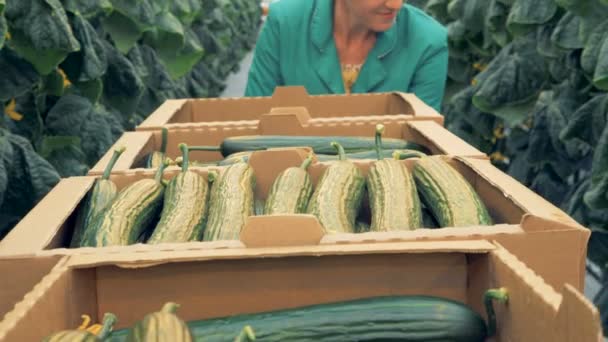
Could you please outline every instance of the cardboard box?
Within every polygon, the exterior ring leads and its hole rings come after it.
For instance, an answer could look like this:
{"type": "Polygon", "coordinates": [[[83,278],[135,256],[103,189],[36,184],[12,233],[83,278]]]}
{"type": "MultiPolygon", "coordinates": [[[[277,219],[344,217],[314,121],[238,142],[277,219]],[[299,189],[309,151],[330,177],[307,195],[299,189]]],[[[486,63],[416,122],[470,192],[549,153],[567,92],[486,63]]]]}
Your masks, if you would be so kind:
{"type": "Polygon", "coordinates": [[[218,98],[168,100],[164,103],[143,122],[136,128],[141,131],[158,130],[162,127],[173,128],[183,127],[193,128],[209,125],[214,125],[237,121],[249,121],[241,124],[256,125],[261,116],[271,112],[273,108],[282,107],[306,107],[310,113],[311,124],[330,118],[352,117],[356,119],[364,120],[374,116],[378,119],[391,116],[401,120],[433,120],[442,125],[444,117],[413,94],[400,92],[342,95],[320,95],[310,96],[304,87],[298,86],[292,87],[278,87],[272,96],[264,97],[218,98]]]}
{"type": "Polygon", "coordinates": [[[7,313],[13,310],[14,306],[23,299],[26,294],[33,289],[35,285],[39,283],[43,277],[47,275],[53,267],[61,266],[67,261],[67,257],[55,256],[46,256],[37,258],[25,257],[9,257],[0,259],[0,274],[2,274],[0,284],[0,319],[7,313]]]}
{"type": "MultiPolygon", "coordinates": [[[[263,216],[251,217],[241,234],[262,236],[277,246],[293,242],[272,238],[287,229],[291,230],[289,236],[303,245],[313,246],[317,244],[328,245],[363,244],[373,242],[471,240],[483,239],[496,240],[510,250],[544,278],[550,285],[560,288],[565,283],[570,283],[578,289],[584,289],[585,264],[587,245],[590,233],[562,211],[493,166],[485,160],[447,156],[443,157],[466,178],[480,195],[494,219],[496,225],[462,228],[422,229],[411,231],[380,233],[345,234],[323,234],[323,229],[315,218],[309,215],[263,216]],[[307,238],[302,239],[294,232],[303,232],[307,238]]],[[[126,247],[114,247],[65,249],[72,235],[76,211],[81,205],[81,201],[94,184],[95,177],[76,177],[62,180],[5,238],[0,244],[0,254],[33,254],[46,255],[84,253],[98,253],[102,250],[117,252],[132,250],[137,251],[196,248],[200,245],[207,245],[211,248],[220,247],[241,249],[247,246],[238,241],[194,242],[181,244],[153,245],[140,244],[126,247]]],[[[256,174],[256,197],[264,199],[275,177],[287,167],[299,165],[308,153],[307,149],[287,149],[272,151],[260,151],[253,154],[250,162],[256,174]]],[[[112,179],[120,189],[140,179],[153,177],[155,170],[134,170],[112,175],[112,179]]],[[[315,163],[308,169],[315,185],[327,163],[315,163]]],[[[359,161],[357,165],[366,173],[372,161],[359,161]]],[[[217,168],[192,168],[206,177],[208,170],[222,170],[217,168]]],[[[170,179],[179,170],[165,171],[165,178],[170,179]]],[[[405,160],[405,164],[411,168],[416,160],[405,160]]]]}
{"type": "Polygon", "coordinates": [[[486,317],[482,299],[485,291],[492,288],[506,288],[509,294],[508,304],[493,303],[497,317],[497,334],[492,341],[542,341],[597,342],[602,340],[599,312],[573,286],[565,285],[557,292],[505,248],[485,241],[420,243],[422,242],[346,245],[327,245],[312,247],[255,248],[244,250],[223,249],[84,255],[71,257],[67,265],[52,271],[0,324],[0,341],[38,341],[55,331],[78,327],[81,314],[89,314],[97,321],[106,312],[116,313],[118,320],[115,329],[128,328],[149,312],[157,311],[167,300],[181,304],[178,314],[184,321],[189,321],[240,314],[260,312],[385,295],[432,295],[459,301],[486,317]]]}
{"type": "MultiPolygon", "coordinates": [[[[332,124],[328,123],[317,126],[302,127],[298,115],[307,112],[302,108],[282,108],[283,114],[276,113],[265,116],[258,126],[222,125],[214,128],[208,127],[172,129],[168,131],[167,155],[173,159],[182,154],[178,148],[178,143],[185,143],[191,146],[204,145],[217,146],[227,137],[251,135],[302,135],[309,136],[313,135],[326,136],[335,135],[354,136],[373,136],[375,131],[375,125],[381,121],[370,120],[365,122],[354,123],[348,120],[341,120],[332,124]]],[[[486,155],[461,139],[434,121],[416,121],[410,122],[399,120],[384,121],[385,129],[384,138],[400,138],[426,146],[434,154],[441,154],[488,159],[486,155]]],[[[146,157],[152,152],[160,150],[161,144],[161,132],[126,132],[89,172],[89,175],[101,175],[112,157],[113,150],[121,146],[125,146],[126,150],[116,163],[114,171],[122,171],[132,169],[142,165],[146,157]]],[[[211,152],[191,151],[190,159],[203,162],[216,161],[223,159],[222,155],[218,152],[211,152]]]]}

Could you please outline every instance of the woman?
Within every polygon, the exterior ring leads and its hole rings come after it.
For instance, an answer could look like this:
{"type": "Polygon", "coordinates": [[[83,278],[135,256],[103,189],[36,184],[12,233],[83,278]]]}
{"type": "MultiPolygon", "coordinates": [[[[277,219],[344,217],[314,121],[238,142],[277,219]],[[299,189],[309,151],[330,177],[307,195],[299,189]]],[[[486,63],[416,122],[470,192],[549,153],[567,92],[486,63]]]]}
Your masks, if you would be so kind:
{"type": "Polygon", "coordinates": [[[246,96],[270,96],[276,86],[293,85],[304,85],[310,94],[383,92],[396,91],[415,93],[420,99],[439,111],[445,89],[448,61],[447,33],[444,27],[422,11],[412,6],[403,4],[403,0],[281,0],[271,5],[268,16],[258,40],[246,90],[246,96]]]}

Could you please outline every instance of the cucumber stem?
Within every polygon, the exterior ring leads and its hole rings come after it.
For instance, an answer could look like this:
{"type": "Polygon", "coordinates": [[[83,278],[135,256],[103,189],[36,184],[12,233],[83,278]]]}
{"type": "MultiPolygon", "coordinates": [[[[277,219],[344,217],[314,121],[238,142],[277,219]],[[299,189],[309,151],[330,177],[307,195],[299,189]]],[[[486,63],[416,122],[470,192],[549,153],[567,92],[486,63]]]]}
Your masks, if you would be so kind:
{"type": "Polygon", "coordinates": [[[164,304],[161,310],[161,312],[175,314],[177,310],[180,306],[179,304],[172,302],[168,302],[164,304]]]}
{"type": "Polygon", "coordinates": [[[376,124],[375,141],[375,147],[377,158],[377,160],[382,160],[382,152],[381,154],[382,148],[382,135],[384,132],[384,125],[380,124],[376,124]]]}
{"type": "Polygon", "coordinates": [[[178,146],[182,153],[182,160],[181,164],[182,172],[187,172],[189,165],[189,149],[187,145],[183,143],[180,143],[178,146]]]}
{"type": "Polygon", "coordinates": [[[221,147],[219,146],[190,146],[189,149],[191,151],[208,151],[221,152],[221,147]]]}
{"type": "Polygon", "coordinates": [[[207,175],[207,179],[209,183],[211,183],[215,182],[218,176],[218,173],[215,171],[209,171],[207,175]]]}
{"type": "Polygon", "coordinates": [[[100,340],[104,340],[108,337],[112,330],[114,325],[117,321],[117,317],[114,314],[110,313],[105,313],[104,315],[102,328],[98,335],[98,339],[100,340]]]}
{"type": "Polygon", "coordinates": [[[168,129],[163,127],[161,133],[161,146],[160,151],[163,155],[167,152],[166,151],[168,136],[168,129]]]}
{"type": "Polygon", "coordinates": [[[123,145],[115,150],[112,156],[110,161],[106,167],[102,176],[103,181],[104,180],[108,180],[111,174],[111,172],[120,156],[126,149],[123,145]]]}
{"type": "Polygon", "coordinates": [[[496,300],[504,304],[508,302],[508,291],[504,288],[500,288],[498,289],[493,289],[487,290],[484,296],[484,304],[486,309],[488,320],[488,337],[494,336],[496,332],[496,317],[495,312],[493,306],[493,300],[496,300]]]}
{"type": "Polygon", "coordinates": [[[241,331],[239,335],[235,338],[234,342],[245,342],[252,341],[256,340],[255,334],[251,326],[247,325],[241,331]]]}
{"type": "Polygon", "coordinates": [[[165,158],[162,164],[159,166],[155,175],[155,181],[158,183],[162,183],[163,178],[162,177],[165,169],[169,164],[169,160],[166,158],[165,158]]]}
{"type": "Polygon", "coordinates": [[[419,158],[421,157],[421,153],[416,151],[417,152],[415,152],[395,151],[393,154],[393,158],[397,160],[403,160],[413,158],[419,158]]]}
{"type": "Polygon", "coordinates": [[[338,160],[342,161],[347,160],[346,154],[344,149],[342,145],[337,142],[333,141],[335,142],[331,142],[331,146],[335,148],[338,152],[338,160]]]}
{"type": "Polygon", "coordinates": [[[313,159],[313,155],[311,152],[307,157],[302,163],[300,167],[302,169],[306,171],[311,164],[313,159]]]}

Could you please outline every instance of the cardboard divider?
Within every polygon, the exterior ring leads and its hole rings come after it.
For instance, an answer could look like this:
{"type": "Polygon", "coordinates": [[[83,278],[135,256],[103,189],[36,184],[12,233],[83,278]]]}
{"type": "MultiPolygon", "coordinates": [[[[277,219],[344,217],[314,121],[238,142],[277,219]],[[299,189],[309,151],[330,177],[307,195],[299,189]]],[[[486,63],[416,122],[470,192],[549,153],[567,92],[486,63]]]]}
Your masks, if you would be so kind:
{"type": "MultiPolygon", "coordinates": [[[[41,255],[97,253],[117,253],[121,251],[186,250],[200,246],[211,249],[222,248],[244,249],[248,246],[289,245],[306,245],[311,248],[317,245],[342,245],[373,243],[389,243],[403,241],[421,241],[425,242],[484,239],[494,239],[506,246],[543,276],[553,286],[559,288],[567,282],[580,289],[584,288],[585,262],[589,231],[577,224],[559,209],[489,164],[475,159],[443,156],[445,160],[463,175],[479,194],[495,221],[494,226],[429,229],[393,232],[319,235],[319,223],[315,218],[304,215],[278,216],[259,216],[252,218],[242,231],[242,241],[208,242],[195,242],[184,244],[153,245],[139,244],[126,247],[114,247],[66,249],[66,243],[70,240],[77,208],[81,205],[82,198],[92,188],[94,177],[74,178],[51,192],[0,244],[0,255],[36,254],[41,255]]],[[[310,152],[309,148],[257,151],[251,155],[250,163],[256,175],[255,195],[259,199],[265,199],[275,177],[286,168],[299,166],[310,152]]],[[[143,178],[153,178],[155,170],[138,169],[113,174],[110,178],[119,190],[143,178]]],[[[315,162],[308,169],[314,186],[330,163],[326,162],[315,162]]],[[[223,167],[200,168],[194,167],[193,171],[206,178],[209,171],[222,172],[223,167]]],[[[373,161],[356,161],[356,165],[366,174],[373,161]]],[[[164,172],[164,178],[169,180],[181,171],[176,167],[164,172]]],[[[416,162],[416,159],[402,161],[410,170],[416,162]]]]}
{"type": "Polygon", "coordinates": [[[443,116],[419,99],[414,94],[395,92],[363,94],[325,95],[308,95],[305,88],[300,86],[276,87],[274,94],[269,97],[215,98],[197,99],[169,100],[162,105],[137,127],[138,131],[160,130],[161,127],[176,128],[186,124],[190,127],[197,127],[227,122],[249,121],[254,125],[264,115],[279,107],[304,107],[308,109],[312,120],[327,118],[361,117],[377,115],[388,117],[395,115],[405,116],[410,120],[432,120],[443,126],[443,116]]]}
{"type": "MultiPolygon", "coordinates": [[[[260,123],[260,128],[256,125],[226,124],[192,129],[169,129],[168,133],[167,154],[172,160],[181,155],[178,144],[185,143],[191,146],[219,146],[225,138],[240,136],[265,135],[339,136],[366,136],[373,137],[377,123],[383,122],[385,126],[384,138],[399,138],[422,145],[429,149],[432,154],[441,154],[475,158],[485,161],[489,160],[486,155],[457,137],[435,122],[430,121],[406,121],[393,116],[393,120],[382,120],[370,117],[364,123],[351,120],[328,121],[312,124],[308,120],[308,111],[304,108],[284,108],[276,109],[273,113],[264,116],[260,123]]],[[[89,172],[89,175],[101,175],[110,160],[114,150],[121,146],[126,146],[126,150],[115,165],[114,170],[118,172],[143,167],[143,163],[147,155],[160,149],[161,143],[161,134],[158,130],[151,132],[127,132],[123,136],[89,172]]],[[[191,160],[206,162],[220,161],[224,158],[220,152],[198,151],[193,151],[190,155],[191,160]]]]}
{"type": "Polygon", "coordinates": [[[318,246],[314,252],[302,247],[254,248],[218,251],[212,250],[84,255],[72,256],[64,267],[54,269],[0,323],[0,340],[15,341],[38,341],[53,332],[78,326],[81,314],[89,314],[97,321],[106,311],[118,315],[117,329],[127,328],[150,312],[158,310],[167,300],[181,304],[178,315],[186,321],[293,308],[302,306],[387,295],[429,295],[459,301],[485,317],[482,297],[487,289],[504,287],[510,296],[507,304],[495,303],[498,331],[492,341],[566,341],[597,342],[602,331],[598,311],[577,291],[566,284],[562,295],[556,292],[523,263],[500,245],[477,240],[427,243],[362,244],[349,246],[318,246]]]}

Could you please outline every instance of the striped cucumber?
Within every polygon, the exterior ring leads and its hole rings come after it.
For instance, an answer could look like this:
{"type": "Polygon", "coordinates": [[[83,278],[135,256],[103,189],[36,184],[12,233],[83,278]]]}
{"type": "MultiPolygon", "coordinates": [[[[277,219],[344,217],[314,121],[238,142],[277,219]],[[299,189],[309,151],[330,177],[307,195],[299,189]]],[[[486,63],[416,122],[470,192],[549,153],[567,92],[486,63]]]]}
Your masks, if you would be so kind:
{"type": "MultiPolygon", "coordinates": [[[[375,139],[367,137],[341,136],[236,136],[225,139],[220,146],[197,146],[195,150],[221,152],[224,158],[234,153],[240,152],[262,150],[273,148],[300,147],[311,147],[316,154],[323,154],[336,155],[337,153],[335,149],[331,147],[331,142],[338,142],[344,149],[348,153],[369,151],[374,149],[375,139]]],[[[411,149],[420,151],[426,153],[430,153],[427,148],[419,144],[399,139],[385,139],[385,147],[388,149],[411,149]]]]}
{"type": "MultiPolygon", "coordinates": [[[[155,151],[148,155],[145,166],[147,168],[157,168],[161,166],[166,159],[166,151],[168,136],[168,129],[163,127],[161,131],[161,147],[159,151],[155,151]]],[[[170,164],[174,163],[170,159],[169,158],[170,164]]]]}
{"type": "Polygon", "coordinates": [[[307,213],[314,215],[327,232],[352,233],[355,231],[355,220],[361,205],[365,184],[365,179],[358,167],[346,159],[345,151],[341,145],[336,142],[332,142],[331,146],[337,150],[340,157],[338,161],[333,162],[327,168],[320,179],[307,207],[307,213]]]}
{"type": "Polygon", "coordinates": [[[212,185],[209,203],[209,215],[203,238],[204,241],[227,240],[238,240],[242,229],[244,226],[248,217],[254,215],[254,200],[255,176],[253,170],[247,163],[242,162],[226,167],[218,176],[212,185]]]}
{"type": "Polygon", "coordinates": [[[291,167],[285,170],[275,179],[273,183],[266,201],[264,214],[268,215],[279,214],[298,214],[305,213],[311,195],[313,190],[312,182],[307,170],[311,163],[313,158],[312,154],[305,159],[300,167],[291,167]]]}
{"type": "Polygon", "coordinates": [[[381,154],[382,144],[381,136],[384,130],[384,125],[377,125],[376,132],[376,149],[378,161],[370,168],[367,180],[371,217],[370,231],[380,232],[384,231],[413,230],[421,227],[421,207],[414,179],[406,166],[398,160],[398,153],[395,151],[395,159],[383,159],[381,154]]]}
{"type": "Polygon", "coordinates": [[[160,220],[147,242],[149,244],[153,244],[173,242],[180,242],[197,241],[201,240],[208,209],[209,187],[207,180],[199,174],[188,170],[189,166],[189,151],[187,145],[181,143],[179,147],[182,153],[182,171],[170,181],[165,191],[164,198],[163,207],[160,220]]]}
{"type": "Polygon", "coordinates": [[[43,340],[43,342],[97,342],[106,340],[112,331],[113,327],[117,320],[116,315],[107,312],[104,316],[103,322],[101,326],[95,325],[88,327],[87,326],[90,319],[88,316],[83,316],[85,322],[78,329],[72,330],[65,330],[54,333],[43,340]]]}
{"type": "Polygon", "coordinates": [[[101,178],[96,180],[93,188],[85,200],[82,208],[79,212],[76,222],[75,228],[70,245],[71,248],[76,248],[81,246],[83,237],[89,229],[94,217],[103,211],[114,199],[118,192],[115,184],[109,179],[112,170],[120,156],[125,150],[124,145],[115,150],[110,161],[106,167],[101,178]]]}
{"type": "Polygon", "coordinates": [[[492,220],[485,205],[473,188],[461,174],[439,156],[428,156],[418,160],[414,167],[413,172],[417,187],[422,199],[432,212],[440,227],[460,227],[492,224],[492,220]]]}
{"type": "Polygon", "coordinates": [[[165,186],[162,181],[163,172],[168,163],[167,159],[158,169],[154,179],[142,179],[124,188],[104,212],[95,218],[92,224],[93,228],[84,240],[86,246],[97,247],[119,245],[128,245],[136,243],[157,216],[161,208],[165,186]]]}
{"type": "Polygon", "coordinates": [[[130,330],[125,341],[130,342],[149,342],[153,341],[162,342],[190,342],[194,340],[190,330],[184,321],[183,321],[176,315],[176,311],[179,307],[177,303],[167,302],[160,311],[147,314],[143,319],[135,324],[130,330]]]}

